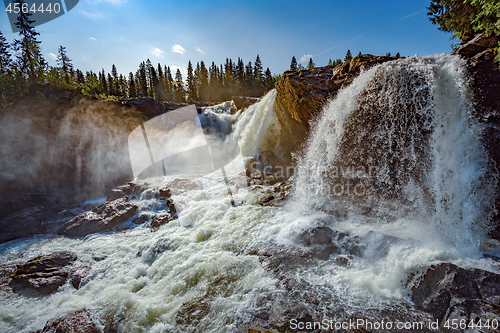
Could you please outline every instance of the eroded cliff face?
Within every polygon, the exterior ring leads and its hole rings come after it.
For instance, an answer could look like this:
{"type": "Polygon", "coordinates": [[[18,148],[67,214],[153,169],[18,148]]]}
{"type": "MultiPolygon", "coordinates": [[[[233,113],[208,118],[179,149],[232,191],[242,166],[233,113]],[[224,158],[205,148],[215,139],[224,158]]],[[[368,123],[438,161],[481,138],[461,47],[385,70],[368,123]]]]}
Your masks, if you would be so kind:
{"type": "MultiPolygon", "coordinates": [[[[495,48],[500,40],[500,36],[486,37],[481,34],[468,41],[464,41],[460,47],[453,51],[453,54],[459,55],[467,61],[470,78],[470,85],[474,94],[474,101],[478,119],[485,125],[485,129],[482,135],[482,139],[490,160],[490,165],[489,176],[498,178],[498,170],[500,170],[500,64],[495,61],[495,48]]],[[[500,185],[498,183],[496,193],[495,206],[492,210],[492,230],[488,233],[492,238],[500,239],[500,185]]]]}
{"type": "Polygon", "coordinates": [[[307,125],[313,114],[321,109],[329,99],[335,96],[338,90],[349,85],[359,74],[362,70],[366,70],[374,66],[385,62],[399,59],[401,57],[375,56],[367,54],[358,56],[335,67],[331,66],[321,67],[308,70],[292,71],[285,72],[282,79],[276,84],[277,99],[291,114],[294,119],[302,124],[307,125]]]}

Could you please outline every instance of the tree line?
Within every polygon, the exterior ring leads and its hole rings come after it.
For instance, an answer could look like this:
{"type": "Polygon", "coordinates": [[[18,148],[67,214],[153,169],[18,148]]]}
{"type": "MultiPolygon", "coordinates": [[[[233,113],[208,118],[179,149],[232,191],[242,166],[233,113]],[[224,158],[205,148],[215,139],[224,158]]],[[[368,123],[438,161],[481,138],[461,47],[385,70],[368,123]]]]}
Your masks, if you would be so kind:
{"type": "MultiPolygon", "coordinates": [[[[296,71],[308,69],[312,69],[316,67],[315,63],[313,61],[312,56],[309,60],[307,67],[304,67],[302,64],[298,63],[295,56],[293,56],[291,62],[289,71],[296,71]]],[[[329,58],[328,66],[332,67],[336,67],[344,62],[352,60],[353,58],[352,54],[350,50],[347,50],[346,55],[343,61],[340,58],[333,61],[329,58]]],[[[386,53],[386,56],[390,57],[391,55],[390,53],[386,53]]],[[[396,57],[400,57],[399,51],[396,55],[396,57]]],[[[359,51],[358,56],[360,56],[363,54],[359,51]]]]}
{"type": "MultiPolygon", "coordinates": [[[[15,24],[19,29],[19,38],[14,40],[12,44],[8,43],[0,30],[0,107],[8,104],[25,94],[29,86],[34,83],[51,84],[56,87],[70,90],[87,95],[120,99],[129,99],[141,97],[152,97],[163,101],[192,102],[200,100],[214,102],[227,100],[236,95],[259,97],[272,89],[279,76],[273,75],[268,67],[264,70],[260,56],[257,54],[255,61],[246,63],[239,57],[237,61],[227,58],[224,64],[217,65],[213,61],[209,66],[200,60],[194,67],[190,60],[187,65],[187,77],[183,79],[181,71],[177,68],[174,76],[169,66],[159,64],[153,65],[149,59],[141,63],[135,73],[131,72],[126,76],[119,74],[115,64],[107,74],[103,68],[100,72],[87,71],[83,73],[80,69],[75,69],[64,46],[59,47],[56,61],[58,66],[49,66],[42,55],[40,43],[37,39],[38,34],[33,27],[34,20],[30,20],[31,13],[20,11],[15,24]]],[[[15,0],[14,3],[19,3],[22,7],[23,0],[15,0]]]]}

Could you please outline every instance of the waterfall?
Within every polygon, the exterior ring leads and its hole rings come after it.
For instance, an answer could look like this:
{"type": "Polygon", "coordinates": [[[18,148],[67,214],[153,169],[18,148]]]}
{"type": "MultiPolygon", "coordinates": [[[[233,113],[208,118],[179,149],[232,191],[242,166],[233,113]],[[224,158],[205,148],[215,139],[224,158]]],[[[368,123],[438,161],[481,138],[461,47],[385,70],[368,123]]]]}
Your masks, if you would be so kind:
{"type": "MultiPolygon", "coordinates": [[[[480,141],[480,125],[472,117],[473,109],[466,80],[464,62],[457,57],[446,55],[422,57],[417,57],[386,63],[363,73],[348,87],[339,92],[338,96],[326,106],[308,145],[307,151],[300,164],[295,195],[295,200],[300,202],[305,209],[313,210],[347,201],[371,206],[371,211],[393,205],[397,208],[390,208],[398,218],[411,216],[435,226],[443,238],[455,245],[477,247],[480,238],[486,230],[486,208],[491,204],[490,200],[495,179],[486,179],[486,163],[485,152],[480,141]]],[[[385,220],[378,214],[373,214],[380,220],[385,220]]],[[[353,212],[359,212],[353,204],[353,212]]]]}

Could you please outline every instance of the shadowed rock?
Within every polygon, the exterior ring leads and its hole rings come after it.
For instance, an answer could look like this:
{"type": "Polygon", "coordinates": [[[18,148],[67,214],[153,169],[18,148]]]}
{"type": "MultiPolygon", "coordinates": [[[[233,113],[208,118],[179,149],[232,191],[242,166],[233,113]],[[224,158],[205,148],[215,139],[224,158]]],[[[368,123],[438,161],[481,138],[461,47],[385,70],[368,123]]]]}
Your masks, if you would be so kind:
{"type": "Polygon", "coordinates": [[[418,285],[412,288],[412,293],[411,297],[417,309],[430,313],[435,319],[440,321],[441,325],[447,320],[457,319],[459,321],[464,319],[468,321],[473,317],[478,317],[488,318],[492,316],[497,318],[500,314],[500,275],[479,269],[464,269],[449,263],[443,263],[438,265],[434,265],[430,267],[425,275],[418,285]]]}
{"type": "Polygon", "coordinates": [[[64,251],[62,252],[56,252],[49,255],[41,256],[30,260],[26,263],[18,266],[14,274],[12,276],[11,285],[14,290],[17,284],[23,284],[27,285],[34,290],[43,294],[51,294],[54,292],[67,281],[69,270],[68,266],[77,260],[77,256],[71,252],[64,251]]]}
{"type": "Polygon", "coordinates": [[[60,234],[71,237],[82,237],[92,233],[105,232],[113,229],[133,216],[137,210],[137,206],[128,202],[128,197],[124,197],[116,200],[104,203],[90,211],[82,213],[66,223],[59,231],[60,234]]]}

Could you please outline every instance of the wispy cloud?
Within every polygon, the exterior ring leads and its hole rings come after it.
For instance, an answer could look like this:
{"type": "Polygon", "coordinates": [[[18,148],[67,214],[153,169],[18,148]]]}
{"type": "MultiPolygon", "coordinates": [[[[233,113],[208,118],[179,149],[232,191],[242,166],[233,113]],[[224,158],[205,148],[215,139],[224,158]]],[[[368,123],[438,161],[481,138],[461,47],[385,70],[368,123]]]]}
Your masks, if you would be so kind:
{"type": "Polygon", "coordinates": [[[52,59],[57,60],[58,56],[52,53],[49,53],[49,55],[52,59]]]}
{"type": "Polygon", "coordinates": [[[93,37],[88,38],[91,40],[97,41],[97,39],[93,37]]]}
{"type": "Polygon", "coordinates": [[[196,47],[196,51],[201,52],[199,53],[205,54],[205,51],[204,51],[198,47],[196,47]]]}
{"type": "Polygon", "coordinates": [[[81,10],[79,11],[85,16],[93,20],[99,20],[103,18],[103,16],[101,14],[97,13],[91,13],[81,10]]]}
{"type": "Polygon", "coordinates": [[[310,55],[304,55],[300,58],[300,62],[303,63],[309,61],[310,58],[312,58],[312,54],[310,55]]]}
{"type": "Polygon", "coordinates": [[[154,48],[152,52],[151,53],[156,56],[158,57],[162,57],[163,59],[163,55],[164,51],[158,48],[154,48]]]}
{"type": "Polygon", "coordinates": [[[172,47],[171,51],[177,53],[181,54],[184,54],[186,51],[183,47],[178,44],[176,44],[172,47]]]}

